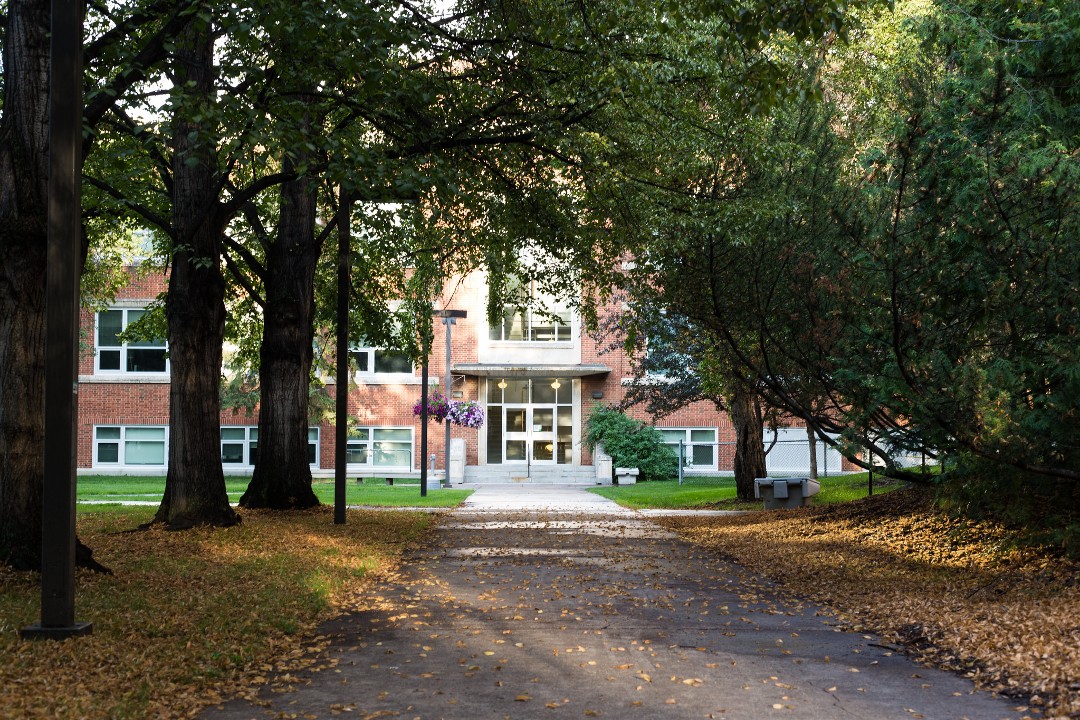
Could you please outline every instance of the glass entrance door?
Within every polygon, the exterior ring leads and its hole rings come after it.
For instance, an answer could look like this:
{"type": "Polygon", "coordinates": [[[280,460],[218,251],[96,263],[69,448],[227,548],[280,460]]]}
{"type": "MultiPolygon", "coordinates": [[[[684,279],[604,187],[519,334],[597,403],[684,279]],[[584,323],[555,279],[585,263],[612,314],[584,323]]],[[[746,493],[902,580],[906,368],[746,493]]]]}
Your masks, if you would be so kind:
{"type": "Polygon", "coordinates": [[[515,462],[543,464],[553,464],[555,460],[555,423],[556,407],[528,406],[504,406],[504,462],[510,463],[515,462]]]}
{"type": "Polygon", "coordinates": [[[558,464],[573,464],[573,382],[552,378],[489,379],[487,386],[487,464],[515,463],[558,464]]]}

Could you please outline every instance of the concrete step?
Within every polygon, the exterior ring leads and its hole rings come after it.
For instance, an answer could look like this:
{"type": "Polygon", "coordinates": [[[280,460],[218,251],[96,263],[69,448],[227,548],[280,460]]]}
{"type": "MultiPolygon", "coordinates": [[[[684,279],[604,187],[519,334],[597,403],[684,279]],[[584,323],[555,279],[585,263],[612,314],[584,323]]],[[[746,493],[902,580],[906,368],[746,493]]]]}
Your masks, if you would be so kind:
{"type": "Polygon", "coordinates": [[[557,465],[553,466],[535,465],[488,465],[486,466],[466,466],[464,479],[466,483],[489,484],[505,483],[552,484],[570,484],[591,485],[596,484],[596,471],[594,466],[557,465]]]}

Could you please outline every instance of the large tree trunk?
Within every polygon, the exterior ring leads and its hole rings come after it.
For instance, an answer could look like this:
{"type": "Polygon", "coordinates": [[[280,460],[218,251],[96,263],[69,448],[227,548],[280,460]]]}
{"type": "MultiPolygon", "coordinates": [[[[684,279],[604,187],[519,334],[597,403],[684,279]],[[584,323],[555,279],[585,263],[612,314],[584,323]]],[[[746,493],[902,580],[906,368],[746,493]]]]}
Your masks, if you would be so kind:
{"type": "MultiPolygon", "coordinates": [[[[0,562],[19,569],[38,570],[41,565],[44,433],[45,315],[47,249],[49,44],[50,4],[47,0],[11,0],[5,20],[3,58],[4,77],[0,121],[0,562]]],[[[91,550],[77,540],[76,563],[101,569],[91,558],[91,550]]]]}
{"type": "Polygon", "coordinates": [[[763,439],[763,425],[754,408],[754,396],[741,378],[731,377],[732,395],[730,406],[732,421],[736,431],[736,447],[734,461],[735,480],[738,498],[751,501],[754,497],[754,478],[767,476],[763,439]]]}
{"type": "Polygon", "coordinates": [[[186,95],[173,118],[173,261],[166,306],[171,370],[169,462],[165,493],[155,519],[177,529],[207,524],[226,526],[240,521],[228,501],[220,457],[220,379],[225,320],[224,285],[220,264],[223,224],[217,193],[213,130],[202,127],[198,117],[201,106],[213,101],[213,43],[209,24],[196,18],[178,39],[176,58],[176,84],[186,95]]]}
{"type": "Polygon", "coordinates": [[[45,301],[47,191],[48,165],[47,140],[49,2],[16,0],[10,4],[4,48],[4,94],[0,124],[0,560],[19,568],[40,569],[44,419],[45,301]]]}
{"type": "Polygon", "coordinates": [[[240,502],[241,506],[283,509],[311,507],[320,504],[311,487],[307,436],[310,371],[313,358],[314,312],[314,280],[320,247],[315,231],[317,190],[309,178],[301,177],[282,186],[277,237],[266,252],[264,327],[260,355],[259,454],[252,479],[240,502]]]}

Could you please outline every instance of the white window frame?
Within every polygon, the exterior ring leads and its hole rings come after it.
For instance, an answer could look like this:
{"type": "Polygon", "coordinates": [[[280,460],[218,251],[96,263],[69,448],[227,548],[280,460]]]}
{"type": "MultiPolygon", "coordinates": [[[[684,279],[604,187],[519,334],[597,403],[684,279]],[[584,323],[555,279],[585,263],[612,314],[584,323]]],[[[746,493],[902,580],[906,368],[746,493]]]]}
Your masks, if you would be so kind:
{"type": "Polygon", "coordinates": [[[505,304],[499,322],[489,327],[488,337],[490,342],[500,344],[526,344],[534,347],[563,346],[573,345],[575,338],[575,313],[568,303],[560,302],[553,296],[539,290],[535,280],[528,283],[527,292],[521,294],[521,298],[524,302],[525,308],[512,304],[505,304]],[[504,317],[509,310],[516,316],[522,310],[522,338],[506,338],[504,317]],[[533,338],[534,328],[545,326],[554,322],[554,336],[546,339],[533,338]],[[565,317],[565,320],[553,321],[552,316],[565,317]],[[566,332],[566,337],[559,337],[564,327],[566,332]]]}
{"type": "Polygon", "coordinates": [[[416,449],[415,428],[408,426],[354,426],[349,428],[349,434],[346,457],[348,457],[349,445],[358,449],[362,446],[366,448],[366,461],[362,463],[352,462],[347,462],[347,467],[351,470],[365,470],[363,469],[394,471],[412,471],[416,463],[416,449]],[[394,439],[382,439],[376,438],[376,431],[408,431],[409,435],[409,463],[402,465],[381,465],[375,463],[377,444],[381,442],[398,443],[404,443],[404,440],[394,439]],[[352,436],[360,431],[366,431],[366,439],[362,439],[352,436]]]}
{"type": "Polygon", "coordinates": [[[100,345],[100,330],[101,316],[103,312],[122,312],[121,332],[125,331],[130,324],[129,313],[133,312],[146,313],[146,307],[110,307],[105,310],[96,312],[94,316],[94,350],[95,374],[115,376],[143,376],[162,377],[170,375],[171,365],[168,355],[168,345],[166,339],[160,339],[161,345],[132,346],[125,342],[120,345],[100,345]],[[161,371],[131,371],[127,370],[129,350],[156,350],[158,349],[165,353],[165,369],[161,371]],[[119,368],[101,368],[102,351],[119,352],[119,368]]]}
{"type": "MultiPolygon", "coordinates": [[[[258,448],[258,426],[222,425],[220,443],[223,469],[250,471],[254,469],[254,465],[251,460],[252,450],[258,448]],[[224,445],[234,445],[243,443],[242,462],[224,462],[224,445]],[[233,438],[225,439],[225,430],[244,430],[244,439],[233,438]]],[[[309,459],[311,447],[314,447],[314,461],[308,463],[311,468],[319,468],[321,455],[320,440],[320,428],[316,426],[308,426],[308,435],[309,459]]]]}
{"type": "Polygon", "coordinates": [[[102,424],[93,426],[92,439],[92,468],[166,468],[168,463],[169,441],[169,426],[145,425],[102,424]],[[162,463],[132,463],[128,461],[128,443],[145,442],[157,442],[157,438],[151,439],[128,438],[129,431],[137,431],[131,435],[137,435],[140,430],[161,430],[162,463]],[[117,445],[117,458],[116,462],[99,460],[101,445],[117,445]],[[117,438],[101,438],[101,430],[110,430],[115,429],[119,431],[117,438]]]}
{"type": "Polygon", "coordinates": [[[355,380],[387,379],[385,378],[398,379],[411,378],[415,376],[415,367],[411,362],[409,371],[396,371],[390,372],[377,370],[377,354],[382,352],[391,353],[399,353],[394,350],[375,346],[363,345],[352,345],[349,352],[351,360],[356,361],[355,380]],[[362,354],[367,362],[362,363],[355,357],[362,354]],[[367,365],[367,370],[362,369],[361,365],[367,365]]]}
{"type": "MultiPolygon", "coordinates": [[[[662,433],[670,433],[679,432],[683,433],[684,451],[684,467],[692,471],[714,471],[718,469],[719,448],[718,441],[718,428],[699,426],[697,427],[656,427],[662,433]],[[712,455],[712,464],[699,464],[694,462],[694,447],[710,447],[712,455]],[[695,433],[703,432],[711,432],[712,439],[708,441],[693,439],[695,433]]],[[[664,444],[670,446],[678,458],[678,438],[673,441],[665,438],[664,444]]]]}

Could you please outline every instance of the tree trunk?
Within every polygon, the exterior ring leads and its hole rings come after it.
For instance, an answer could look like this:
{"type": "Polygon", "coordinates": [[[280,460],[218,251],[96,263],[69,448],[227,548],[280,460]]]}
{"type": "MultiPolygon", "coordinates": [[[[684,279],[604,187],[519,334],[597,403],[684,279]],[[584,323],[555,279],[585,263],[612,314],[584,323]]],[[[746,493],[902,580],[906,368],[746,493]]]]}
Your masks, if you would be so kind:
{"type": "Polygon", "coordinates": [[[48,161],[47,142],[49,2],[13,1],[10,6],[4,48],[4,93],[0,126],[0,560],[20,569],[40,568],[43,464],[44,406],[46,229],[48,161]]]}
{"type": "Polygon", "coordinates": [[[810,466],[810,478],[814,479],[818,479],[818,467],[816,453],[816,446],[817,442],[815,430],[809,421],[807,421],[806,428],[808,442],[810,466]]]}
{"type": "Polygon", "coordinates": [[[763,425],[754,410],[754,397],[741,378],[732,377],[730,383],[733,394],[730,404],[732,421],[736,431],[736,443],[734,466],[737,495],[740,500],[752,500],[754,496],[754,479],[767,475],[763,441],[763,425]]]}
{"type": "Polygon", "coordinates": [[[312,479],[308,458],[308,408],[314,332],[314,278],[321,247],[316,237],[315,227],[317,194],[310,178],[301,177],[282,186],[277,234],[266,255],[264,326],[260,355],[260,406],[258,434],[259,455],[250,484],[240,501],[241,506],[281,509],[306,508],[320,504],[311,487],[312,479]]]}
{"type": "Polygon", "coordinates": [[[213,41],[208,23],[196,18],[178,39],[175,70],[177,87],[186,95],[173,117],[173,258],[166,309],[171,370],[169,462],[165,493],[155,519],[176,530],[204,524],[227,526],[240,520],[228,502],[220,456],[220,379],[225,320],[225,285],[220,266],[223,223],[216,191],[216,162],[212,130],[201,128],[199,109],[213,100],[213,41]]]}
{"type": "MultiPolygon", "coordinates": [[[[4,70],[3,97],[0,106],[0,561],[18,569],[36,570],[41,568],[44,432],[44,403],[48,172],[48,116],[50,3],[46,0],[13,0],[9,3],[4,32],[3,64],[4,70]]],[[[104,569],[91,559],[91,550],[77,540],[76,561],[78,565],[104,569]]]]}

